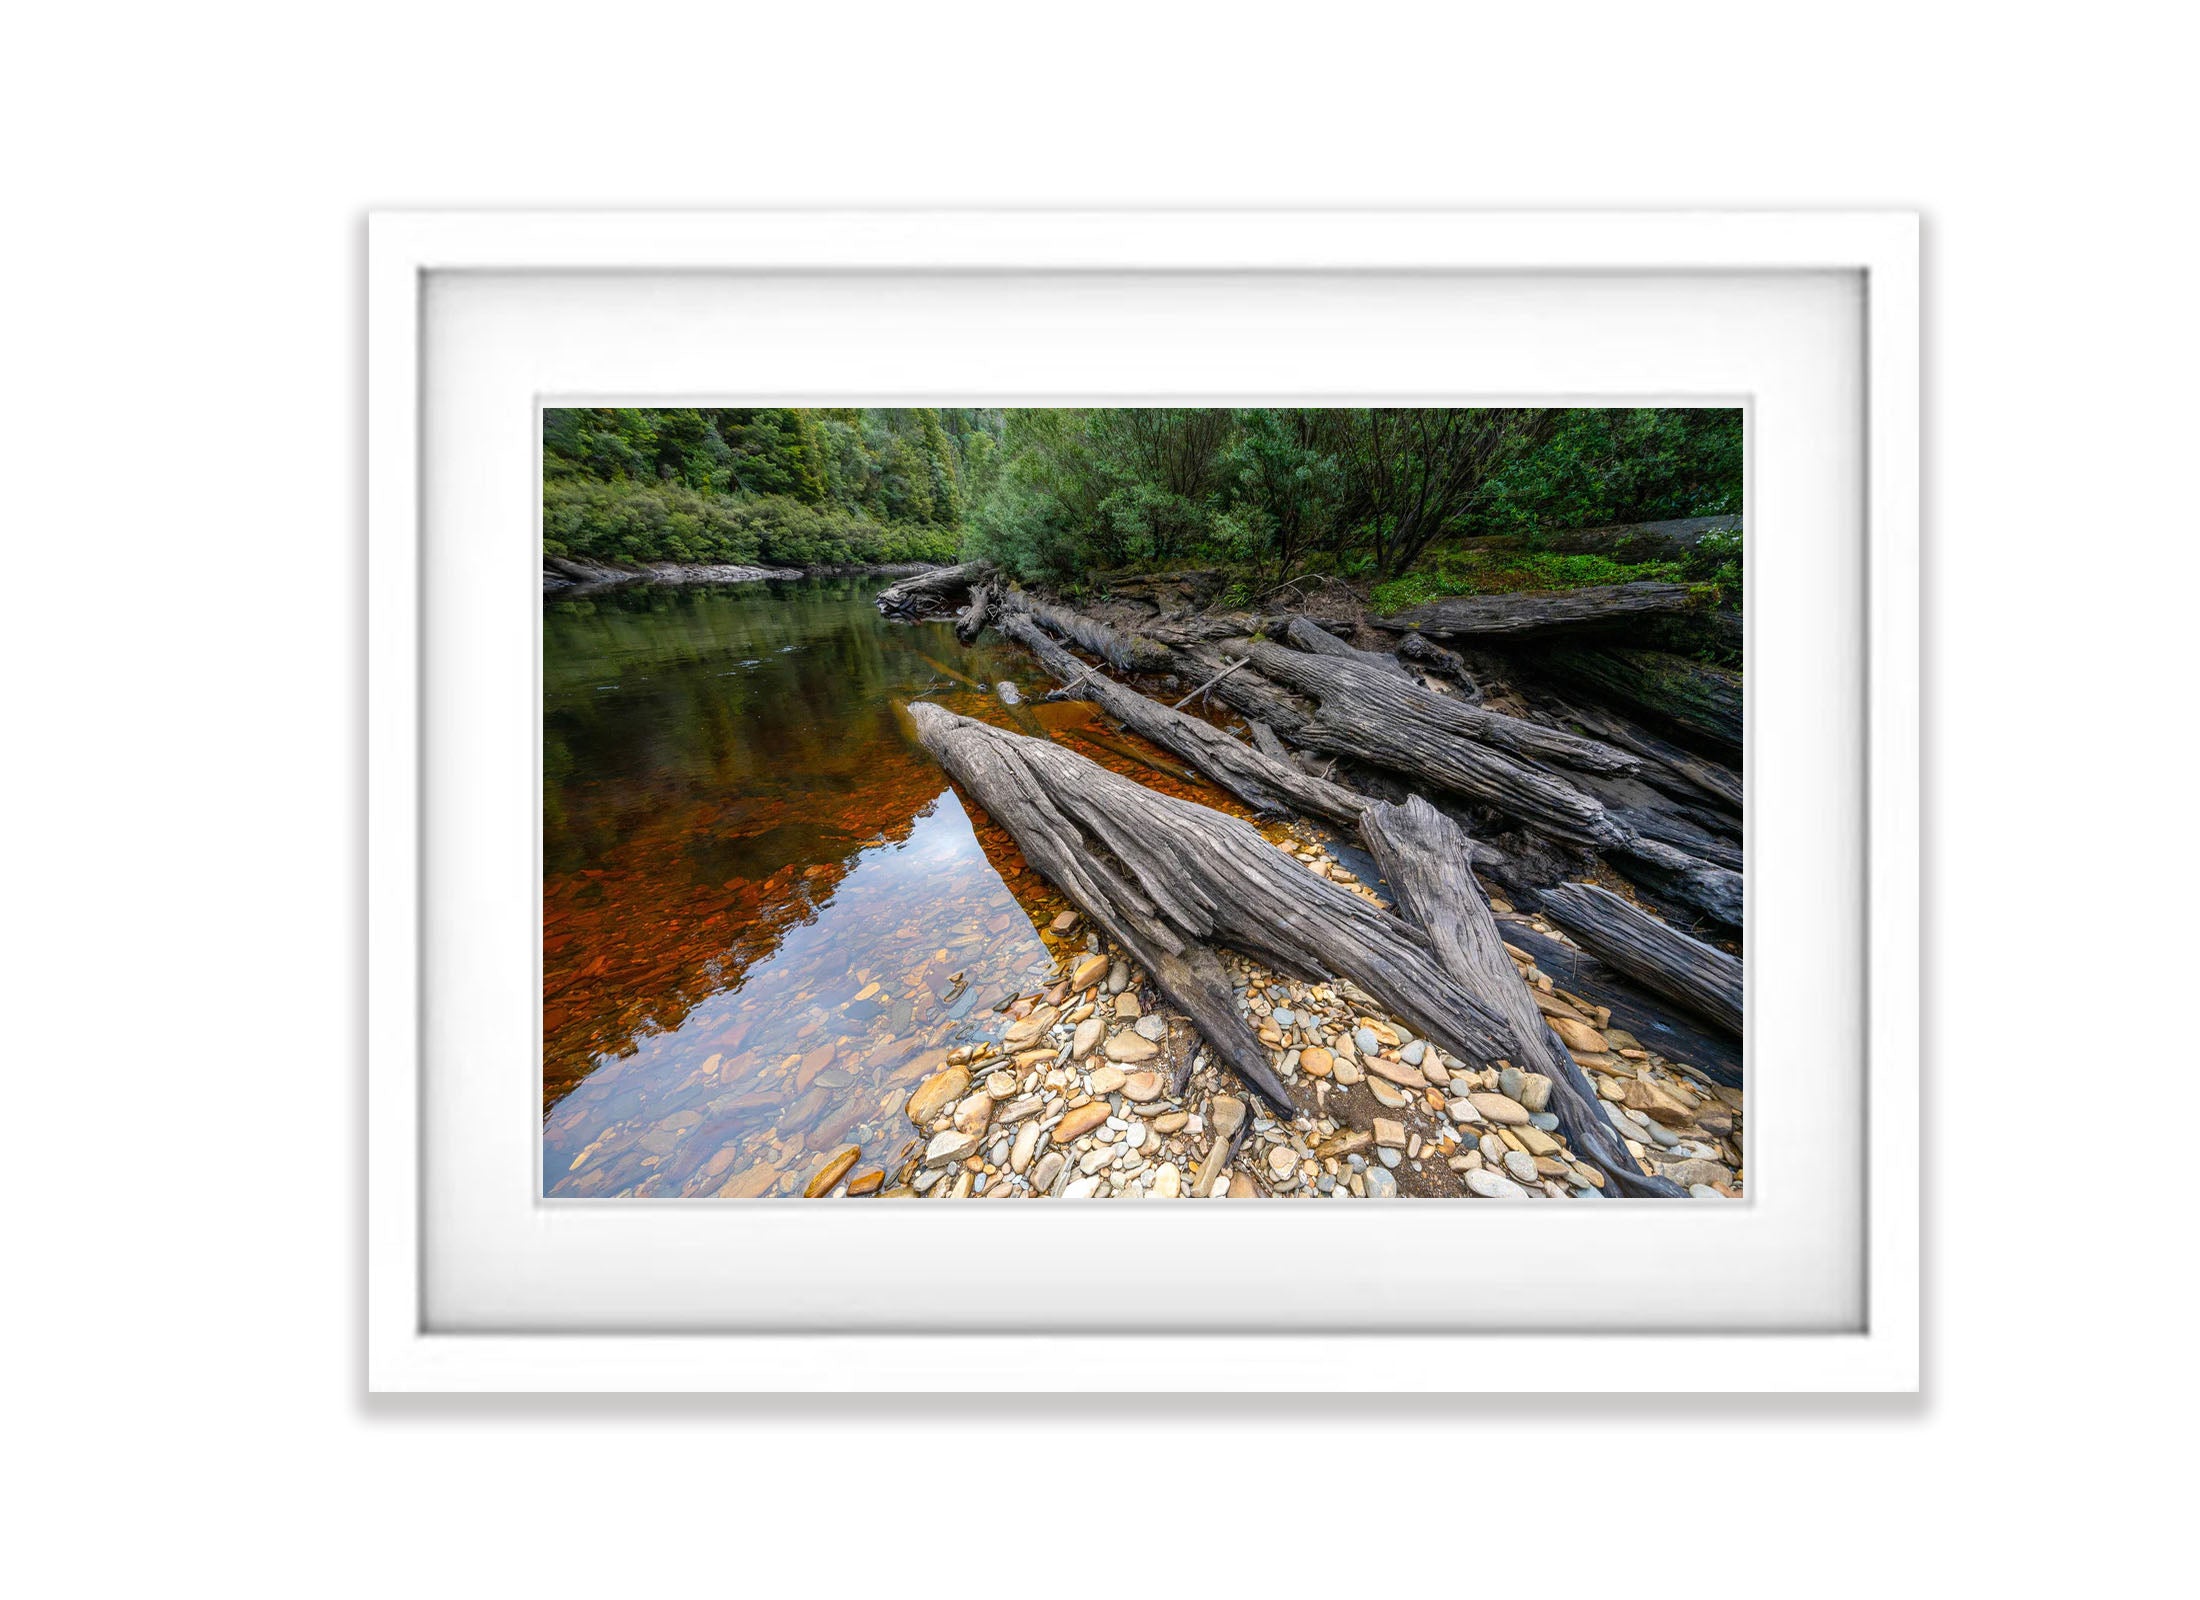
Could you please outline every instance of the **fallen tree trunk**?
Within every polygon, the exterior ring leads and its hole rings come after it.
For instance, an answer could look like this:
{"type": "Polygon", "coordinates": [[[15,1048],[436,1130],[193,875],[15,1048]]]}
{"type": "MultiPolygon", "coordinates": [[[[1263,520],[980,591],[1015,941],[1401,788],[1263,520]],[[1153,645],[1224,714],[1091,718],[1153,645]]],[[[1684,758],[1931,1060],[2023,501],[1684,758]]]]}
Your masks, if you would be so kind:
{"type": "Polygon", "coordinates": [[[951,606],[954,600],[975,585],[991,577],[995,570],[989,561],[979,560],[952,566],[935,568],[913,575],[887,587],[875,599],[882,614],[912,618],[951,606]]]}
{"type": "Polygon", "coordinates": [[[1477,999],[1503,1017],[1517,1045],[1512,1064],[1550,1078],[1553,1088],[1550,1106],[1575,1153],[1603,1173],[1605,1194],[1677,1197],[1685,1192],[1670,1180],[1644,1175],[1602,1110],[1594,1088],[1544,1018],[1505,950],[1486,900],[1468,862],[1466,834],[1417,795],[1400,806],[1371,806],[1361,830],[1403,912],[1426,931],[1446,973],[1477,999]]]}
{"type": "Polygon", "coordinates": [[[1533,542],[1540,548],[1571,554],[1610,554],[1634,562],[1678,559],[1694,552],[1706,534],[1742,531],[1743,517],[1735,514],[1540,532],[1533,542]]]}
{"type": "Polygon", "coordinates": [[[1527,954],[1558,989],[1611,1012],[1611,1022],[1692,1075],[1738,1089],[1745,1083],[1741,1047],[1722,1030],[1705,1023],[1591,954],[1583,947],[1540,933],[1519,918],[1500,918],[1497,926],[1504,940],[1527,954]]]}
{"type": "Polygon", "coordinates": [[[1395,655],[1360,650],[1329,633],[1304,616],[1293,616],[1285,626],[1284,633],[1289,642],[1302,651],[1351,661],[1410,680],[1411,674],[1395,655]]]}
{"type": "Polygon", "coordinates": [[[1346,790],[1313,777],[1285,761],[1276,760],[1205,721],[1163,705],[1084,666],[1044,632],[1032,618],[1011,610],[995,623],[1002,636],[1031,650],[1044,668],[1080,697],[1089,699],[1132,732],[1173,753],[1261,814],[1302,813],[1356,828],[1365,801],[1346,790]]]}
{"type": "Polygon", "coordinates": [[[1739,1039],[1743,1035],[1744,970],[1742,961],[1651,916],[1610,891],[1597,885],[1568,883],[1542,893],[1543,913],[1599,959],[1739,1039]]]}
{"type": "MultiPolygon", "coordinates": [[[[1686,788],[1728,806],[1739,818],[1744,808],[1744,787],[1741,775],[1733,769],[1671,743],[1605,708],[1591,706],[1543,692],[1535,696],[1539,709],[1578,726],[1587,734],[1632,752],[1665,769],[1686,788]]],[[[1673,792],[1653,771],[1646,778],[1673,792]]]]}
{"type": "Polygon", "coordinates": [[[1488,710],[1427,690],[1404,673],[1391,674],[1331,655],[1284,649],[1263,641],[1245,641],[1254,667],[1270,679],[1320,702],[1326,714],[1333,702],[1346,702],[1394,720],[1421,722],[1452,737],[1527,760],[1558,765],[1586,773],[1639,776],[1645,768],[1643,759],[1594,740],[1488,710]]]}
{"type": "Polygon", "coordinates": [[[1542,650],[1528,657],[1530,664],[1547,675],[1597,695],[1644,712],[1709,740],[1738,757],[1742,750],[1744,701],[1742,673],[1659,651],[1567,647],[1542,650]]]}
{"type": "Polygon", "coordinates": [[[1608,628],[1690,610],[1696,601],[1684,585],[1644,582],[1552,592],[1444,597],[1387,618],[1370,618],[1375,626],[1394,631],[1417,631],[1440,638],[1518,639],[1557,631],[1608,628]]]}
{"type": "Polygon", "coordinates": [[[999,589],[997,580],[990,580],[972,587],[970,604],[961,612],[954,626],[954,631],[958,640],[966,645],[973,643],[991,618],[997,603],[999,589]]]}
{"type": "Polygon", "coordinates": [[[1248,1087],[1279,1112],[1295,1113],[1295,1106],[1237,1002],[1215,950],[1227,946],[1280,973],[1314,982],[1342,976],[1444,1050],[1482,1068],[1518,1053],[1509,1023],[1449,974],[1425,933],[1348,890],[1305,871],[1242,820],[1150,790],[1049,742],[1029,739],[919,701],[908,708],[920,739],[967,794],[1013,837],[1029,863],[1130,954],[1248,1087]]]}
{"type": "Polygon", "coordinates": [[[1459,685],[1462,697],[1471,703],[1479,703],[1483,698],[1483,689],[1465,661],[1459,654],[1418,633],[1410,633],[1402,636],[1397,652],[1398,658],[1419,664],[1459,685]]]}
{"type": "Polygon", "coordinates": [[[1300,743],[1390,768],[1497,810],[1557,840],[1625,857],[1649,877],[1654,887],[1690,908],[1738,929],[1743,909],[1740,874],[1649,835],[1540,760],[1562,751],[1586,768],[1595,762],[1626,775],[1641,772],[1643,761],[1573,735],[1470,707],[1360,665],[1284,649],[1264,641],[1244,640],[1232,647],[1251,658],[1257,670],[1320,701],[1320,710],[1293,734],[1300,743]]]}
{"type": "Polygon", "coordinates": [[[1020,595],[1014,603],[1051,632],[1124,672],[1167,673],[1172,667],[1172,654],[1165,645],[1139,634],[1127,634],[1077,612],[1020,595]]]}

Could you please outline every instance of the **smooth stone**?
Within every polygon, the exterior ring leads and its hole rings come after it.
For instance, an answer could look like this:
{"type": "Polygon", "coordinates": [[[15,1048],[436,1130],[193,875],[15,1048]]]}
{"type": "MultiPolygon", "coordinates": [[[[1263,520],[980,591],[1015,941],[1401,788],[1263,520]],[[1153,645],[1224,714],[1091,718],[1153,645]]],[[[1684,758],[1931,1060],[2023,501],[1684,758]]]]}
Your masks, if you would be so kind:
{"type": "Polygon", "coordinates": [[[1730,1169],[1719,1163],[1701,1159],[1691,1159],[1665,1165],[1662,1170],[1665,1176],[1684,1187],[1700,1185],[1732,1184],[1734,1175],[1730,1169]]]}
{"type": "Polygon", "coordinates": [[[1508,1151],[1504,1159],[1504,1164],[1509,1175],[1523,1183],[1534,1182],[1538,1176],[1533,1158],[1521,1151],[1508,1151]]]}
{"type": "Polygon", "coordinates": [[[1129,1064],[1137,1064],[1152,1060],[1159,1054],[1159,1048],[1153,1041],[1125,1029],[1114,1034],[1105,1042],[1104,1053],[1110,1061],[1129,1064]]]}
{"type": "Polygon", "coordinates": [[[1345,1157],[1351,1170],[1356,1173],[1363,1172],[1367,1169],[1368,1163],[1364,1154],[1354,1152],[1345,1157]]]}
{"type": "Polygon", "coordinates": [[[1057,935],[1068,934],[1076,925],[1079,915],[1073,911],[1066,910],[1057,914],[1049,924],[1049,929],[1057,935]]]}
{"type": "Polygon", "coordinates": [[[1517,1068],[1508,1066],[1500,1070],[1498,1080],[1498,1092],[1516,1100],[1521,1098],[1525,1074],[1517,1068]]]}
{"type": "Polygon", "coordinates": [[[1082,1060],[1101,1042],[1106,1032],[1106,1023],[1098,1016],[1090,1016],[1078,1024],[1072,1039],[1071,1049],[1072,1059],[1082,1060]]]}
{"type": "Polygon", "coordinates": [[[1514,1096],[1531,1113],[1547,1110],[1550,1104],[1554,1087],[1551,1079],[1545,1075],[1530,1073],[1522,1076],[1520,1092],[1514,1096]]]}
{"type": "Polygon", "coordinates": [[[1096,1173],[1116,1160],[1118,1153],[1114,1146],[1099,1145],[1084,1153],[1078,1162],[1079,1171],[1084,1174],[1096,1173]]]}
{"type": "Polygon", "coordinates": [[[1446,1111],[1456,1123],[1477,1124],[1484,1121],[1481,1113],[1470,1100],[1462,1097],[1447,1102],[1446,1111]]]}
{"type": "Polygon", "coordinates": [[[1118,1020],[1133,1020],[1143,1016],[1144,1010],[1141,1002],[1135,993],[1126,992],[1114,998],[1113,1007],[1114,1014],[1118,1020]]]}
{"type": "Polygon", "coordinates": [[[1070,1182],[1062,1191],[1061,1199],[1087,1199],[1093,1197],[1103,1181],[1096,1176],[1084,1176],[1070,1182]]]}
{"type": "Polygon", "coordinates": [[[829,1192],[849,1170],[860,1157],[860,1146],[846,1145],[832,1153],[804,1187],[803,1194],[805,1198],[815,1198],[829,1192]]]}
{"type": "Polygon", "coordinates": [[[1104,1102],[1096,1101],[1068,1111],[1054,1129],[1053,1137],[1056,1144],[1067,1144],[1098,1128],[1108,1120],[1108,1110],[1104,1102]]]}
{"type": "Polygon", "coordinates": [[[1108,970],[1107,987],[1111,994],[1119,994],[1129,987],[1129,971],[1125,964],[1117,962],[1108,970]]]}
{"type": "Polygon", "coordinates": [[[1119,1067],[1103,1066],[1091,1071],[1086,1080],[1089,1092],[1097,1096],[1106,1096],[1119,1091],[1130,1075],[1119,1067]]]}
{"type": "Polygon", "coordinates": [[[1012,1125],[1033,1117],[1044,1108],[1044,1100],[1036,1095],[1020,1098],[999,1109],[996,1115],[996,1122],[1003,1125],[1012,1125]]]}
{"type": "Polygon", "coordinates": [[[1168,1031],[1167,1019],[1157,1015],[1141,1015],[1134,1024],[1134,1031],[1138,1036],[1151,1042],[1158,1043],[1166,1039],[1168,1031]]]}
{"type": "Polygon", "coordinates": [[[1132,1124],[1123,1135],[1122,1143],[1124,1147],[1130,1150],[1142,1149],[1148,1136],[1148,1128],[1142,1124],[1132,1124]]]}
{"type": "Polygon", "coordinates": [[[976,1134],[957,1129],[950,1129],[934,1137],[926,1148],[923,1164],[929,1167],[940,1167],[962,1161],[975,1152],[980,1144],[976,1134]]]}
{"type": "Polygon", "coordinates": [[[1266,1161],[1272,1176],[1280,1180],[1296,1171],[1299,1158],[1296,1151],[1286,1144],[1278,1144],[1268,1151],[1266,1161]]]}
{"type": "Polygon", "coordinates": [[[1560,1147],[1548,1134],[1530,1124],[1515,1128],[1515,1136],[1530,1156],[1549,1156],[1558,1152],[1560,1147]]]}
{"type": "Polygon", "coordinates": [[[1548,1111],[1530,1112],[1529,1124],[1545,1132],[1555,1132],[1559,1126],[1559,1119],[1556,1114],[1548,1111]]]}
{"type": "Polygon", "coordinates": [[[1070,991],[1080,991],[1098,982],[1106,973],[1110,963],[1104,955],[1092,954],[1080,958],[1072,968],[1069,984],[1070,991]]]}
{"type": "Polygon", "coordinates": [[[1377,1156],[1385,1168],[1395,1169],[1403,1158],[1402,1151],[1388,1146],[1382,1146],[1377,1149],[1377,1156]]]}
{"type": "Polygon", "coordinates": [[[1372,1078],[1368,1080],[1368,1086],[1375,1099],[1386,1108],[1395,1110],[1402,1109],[1412,1102],[1409,1097],[1383,1080],[1372,1078]]]}
{"type": "Polygon", "coordinates": [[[848,1181],[846,1193],[851,1197],[867,1196],[880,1192],[886,1173],[881,1169],[873,1168],[853,1175],[848,1181]]]}
{"type": "Polygon", "coordinates": [[[1211,1120],[1217,1141],[1226,1141],[1235,1135],[1244,1122],[1247,1109],[1244,1101],[1231,1096],[1221,1095],[1214,1098],[1211,1107],[1211,1120]]]}
{"type": "Polygon", "coordinates": [[[1514,1099],[1500,1093],[1475,1092],[1465,1098],[1492,1123],[1508,1126],[1528,1123],[1530,1113],[1514,1099]]]}
{"type": "Polygon", "coordinates": [[[1399,1049],[1399,1058],[1407,1064],[1417,1068],[1421,1066],[1427,1049],[1425,1041],[1417,1039],[1399,1049]]]}
{"type": "Polygon", "coordinates": [[[1013,1142],[1010,1137],[1004,1135],[997,1139],[987,1153],[987,1160],[997,1167],[1007,1165],[1013,1142]]]}
{"type": "Polygon", "coordinates": [[[1043,1005],[1021,1020],[1011,1024],[1004,1032],[1002,1042],[1005,1049],[1014,1050],[1026,1048],[1042,1037],[1055,1022],[1057,1014],[1053,1007],[1043,1005]]]}
{"type": "Polygon", "coordinates": [[[1406,1142],[1406,1133],[1402,1124],[1394,1120],[1379,1117],[1374,1119],[1372,1124],[1375,1143],[1380,1147],[1403,1148],[1406,1142]]]}
{"type": "Polygon", "coordinates": [[[1336,1061],[1333,1074],[1336,1082],[1345,1086],[1355,1085],[1363,1081],[1365,1074],[1361,1067],[1354,1062],[1340,1056],[1336,1061]]]}
{"type": "Polygon", "coordinates": [[[1417,1089],[1426,1087],[1428,1081],[1418,1070],[1383,1056],[1369,1057],[1365,1064],[1368,1071],[1402,1088],[1417,1089]]]}
{"type": "Polygon", "coordinates": [[[954,1125],[958,1130],[980,1135],[990,1123],[994,1105],[991,1095],[982,1091],[968,1097],[956,1106],[954,1116],[954,1125]]]}
{"type": "Polygon", "coordinates": [[[935,1073],[926,1079],[911,1096],[907,1109],[909,1118],[920,1127],[928,1125],[951,1105],[962,1099],[969,1087],[970,1073],[963,1066],[952,1066],[935,1073]]]}
{"type": "Polygon", "coordinates": [[[1307,1048],[1300,1052],[1299,1066],[1311,1075],[1317,1077],[1328,1077],[1335,1066],[1335,1058],[1329,1050],[1316,1046],[1307,1048]]]}
{"type": "Polygon", "coordinates": [[[1154,1198],[1178,1198],[1182,1191],[1182,1176],[1179,1168],[1174,1163],[1162,1163],[1155,1171],[1148,1185],[1147,1194],[1154,1198]]]}
{"type": "Polygon", "coordinates": [[[1362,1057],[1375,1055],[1380,1050],[1380,1042],[1372,1030],[1362,1026],[1356,1030],[1353,1036],[1357,1051],[1362,1057]]]}
{"type": "Polygon", "coordinates": [[[913,1180],[913,1187],[921,1193],[929,1190],[946,1176],[946,1168],[927,1168],[916,1174],[913,1180]]]}
{"type": "Polygon", "coordinates": [[[1362,1179],[1365,1199],[1397,1199],[1399,1192],[1395,1177],[1388,1169],[1377,1167],[1368,1170],[1362,1179]]]}
{"type": "Polygon", "coordinates": [[[1511,1180],[1486,1169],[1474,1169],[1463,1175],[1464,1184],[1473,1193],[1484,1198],[1515,1199],[1527,1199],[1527,1192],[1511,1180]]]}
{"type": "Polygon", "coordinates": [[[1007,1163],[1015,1173],[1025,1173],[1030,1166],[1037,1151],[1038,1142],[1042,1131],[1038,1122],[1030,1121],[1025,1123],[1016,1135],[1007,1163]]]}
{"type": "Polygon", "coordinates": [[[1160,1074],[1152,1071],[1141,1071],[1129,1075],[1124,1084],[1123,1093],[1127,1100],[1139,1103],[1149,1102],[1159,1098],[1165,1085],[1160,1074]]]}
{"type": "Polygon", "coordinates": [[[1059,1150],[1051,1150],[1038,1160],[1031,1174],[1034,1189],[1043,1192],[1049,1189],[1067,1165],[1067,1157],[1059,1150]]]}
{"type": "Polygon", "coordinates": [[[1587,1024],[1565,1016],[1548,1017],[1550,1025],[1570,1052],[1582,1052],[1599,1053],[1607,1051],[1610,1047],[1606,1037],[1587,1024]]]}

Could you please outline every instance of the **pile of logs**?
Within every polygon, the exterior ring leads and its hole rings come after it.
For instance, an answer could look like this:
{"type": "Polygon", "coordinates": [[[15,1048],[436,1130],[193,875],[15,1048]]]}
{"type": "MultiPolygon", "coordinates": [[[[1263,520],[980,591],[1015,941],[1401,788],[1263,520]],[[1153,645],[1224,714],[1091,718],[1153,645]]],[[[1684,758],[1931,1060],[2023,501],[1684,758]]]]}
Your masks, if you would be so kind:
{"type": "Polygon", "coordinates": [[[1139,962],[1250,1090],[1286,1115],[1293,1102],[1230,990],[1219,952],[1231,949],[1288,976],[1347,979],[1447,1051],[1479,1067],[1502,1059],[1553,1080],[1553,1109],[1577,1153],[1610,1176],[1609,1193],[1674,1194],[1625,1155],[1582,1073],[1543,1018],[1503,944],[1564,964],[1571,985],[1717,1082],[1739,1081],[1743,963],[1713,940],[1739,938],[1743,912],[1739,675],[1613,642],[1613,619],[1667,616],[1678,603],[1667,584],[1438,602],[1398,630],[1394,653],[1358,644],[1306,616],[1160,610],[1127,626],[1021,593],[982,562],[917,575],[879,597],[888,615],[924,615],[969,594],[956,629],[967,641],[987,626],[1027,649],[1060,686],[1049,697],[1080,697],[1261,815],[1304,815],[1343,830],[1372,855],[1395,903],[1389,910],[1296,867],[1246,823],[1110,773],[1065,749],[919,703],[910,708],[921,739],[959,784],[1013,836],[1031,864],[1139,962]],[[1570,945],[1494,919],[1476,872],[1491,871],[1571,938],[1570,945]],[[1625,881],[1634,898],[1582,880],[1625,881]]]}

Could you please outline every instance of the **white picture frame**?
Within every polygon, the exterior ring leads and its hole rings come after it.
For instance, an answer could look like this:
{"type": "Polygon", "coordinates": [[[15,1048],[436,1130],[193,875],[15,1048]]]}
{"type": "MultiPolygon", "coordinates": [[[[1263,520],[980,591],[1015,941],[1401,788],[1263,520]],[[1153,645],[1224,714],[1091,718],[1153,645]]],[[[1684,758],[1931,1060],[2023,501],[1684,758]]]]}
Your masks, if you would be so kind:
{"type": "MultiPolygon", "coordinates": [[[[1054,1391],[1088,1363],[1135,1364],[1153,1390],[1912,1390],[1919,1381],[1918,1108],[1918,230],[1908,213],[790,213],[381,213],[369,223],[369,930],[368,1386],[384,1390],[1054,1391]],[[860,1314],[816,1313],[798,1325],[709,1332],[673,1317],[499,1326],[493,1319],[437,1324],[428,1237],[453,1214],[428,1202],[423,1010],[427,873],[449,868],[425,855],[423,788],[433,750],[423,718],[424,583],[430,526],[424,355],[433,285],[497,274],[686,279],[722,274],[785,285],[813,278],[1073,277],[1082,282],[1277,276],[1597,281],[1833,275],[1859,288],[1862,766],[1856,816],[1860,862],[1862,1127],[1855,1326],[1808,1332],[1684,1328],[1612,1317],[1588,1335],[1576,1328],[1389,1331],[1351,1316],[1226,1337],[1199,1323],[985,1332],[967,1326],[882,1330],[860,1314]]],[[[1334,368],[1303,388],[1331,393],[1350,378],[1334,368]]],[[[1688,1227],[1718,1229],[1714,1206],[1688,1227]]],[[[1195,1288],[1171,1285],[1162,1311],[1195,1288]]]]}

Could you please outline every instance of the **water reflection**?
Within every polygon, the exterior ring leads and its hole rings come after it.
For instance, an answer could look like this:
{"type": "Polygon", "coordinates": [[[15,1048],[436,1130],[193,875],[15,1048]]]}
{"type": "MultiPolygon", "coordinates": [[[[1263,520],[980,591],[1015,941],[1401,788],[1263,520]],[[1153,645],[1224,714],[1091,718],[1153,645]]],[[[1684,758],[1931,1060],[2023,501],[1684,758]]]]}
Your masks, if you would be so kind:
{"type": "Polygon", "coordinates": [[[909,1089],[957,1043],[998,1036],[1009,1020],[997,1008],[1044,985],[1055,970],[1043,926],[1061,906],[989,818],[965,808],[896,708],[914,696],[1064,743],[1156,787],[1219,803],[1161,752],[1103,724],[1087,704],[1031,705],[1047,685],[1025,655],[991,637],[963,648],[945,623],[885,624],[869,601],[882,579],[700,589],[641,589],[547,604],[545,613],[544,976],[545,1192],[557,1195],[745,1195],[797,1191],[826,1150],[858,1143],[862,1170],[891,1166],[913,1133],[900,1109],[909,1089]]]}

